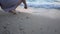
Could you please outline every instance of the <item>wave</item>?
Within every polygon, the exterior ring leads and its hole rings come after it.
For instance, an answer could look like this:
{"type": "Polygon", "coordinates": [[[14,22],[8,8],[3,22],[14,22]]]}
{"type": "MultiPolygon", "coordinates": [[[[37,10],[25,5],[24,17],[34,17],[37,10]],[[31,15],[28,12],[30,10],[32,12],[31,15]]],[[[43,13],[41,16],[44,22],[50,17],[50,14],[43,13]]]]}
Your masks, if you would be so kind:
{"type": "MultiPolygon", "coordinates": [[[[49,8],[53,9],[52,8],[56,9],[60,9],[60,3],[56,1],[51,1],[53,0],[47,1],[48,0],[44,1],[46,0],[28,0],[27,3],[28,7],[40,8],[47,8],[51,9],[49,8]]],[[[23,4],[20,5],[23,6],[23,4]]]]}

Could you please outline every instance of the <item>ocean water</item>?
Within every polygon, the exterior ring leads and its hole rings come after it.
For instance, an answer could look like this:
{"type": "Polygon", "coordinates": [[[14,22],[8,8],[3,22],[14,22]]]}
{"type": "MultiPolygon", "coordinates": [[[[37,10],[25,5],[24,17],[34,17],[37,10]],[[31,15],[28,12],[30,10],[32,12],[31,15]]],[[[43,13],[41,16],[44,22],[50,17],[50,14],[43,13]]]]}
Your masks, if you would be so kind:
{"type": "MultiPolygon", "coordinates": [[[[51,9],[49,8],[53,9],[52,8],[56,9],[60,9],[60,0],[26,0],[27,2],[28,7],[40,8],[48,8],[51,9]]],[[[23,4],[20,5],[23,6],[23,4]]]]}

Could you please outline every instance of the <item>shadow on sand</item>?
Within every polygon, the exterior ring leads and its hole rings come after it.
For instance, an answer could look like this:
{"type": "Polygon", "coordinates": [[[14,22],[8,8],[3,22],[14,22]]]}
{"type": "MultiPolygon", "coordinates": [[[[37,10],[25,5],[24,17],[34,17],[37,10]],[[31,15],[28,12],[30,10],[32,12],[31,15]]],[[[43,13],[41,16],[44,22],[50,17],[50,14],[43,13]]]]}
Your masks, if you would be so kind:
{"type": "Polygon", "coordinates": [[[33,14],[25,13],[22,12],[16,15],[11,14],[9,13],[5,13],[0,10],[0,34],[38,34],[36,33],[41,34],[60,34],[60,23],[59,19],[54,19],[47,17],[42,16],[33,14]]]}

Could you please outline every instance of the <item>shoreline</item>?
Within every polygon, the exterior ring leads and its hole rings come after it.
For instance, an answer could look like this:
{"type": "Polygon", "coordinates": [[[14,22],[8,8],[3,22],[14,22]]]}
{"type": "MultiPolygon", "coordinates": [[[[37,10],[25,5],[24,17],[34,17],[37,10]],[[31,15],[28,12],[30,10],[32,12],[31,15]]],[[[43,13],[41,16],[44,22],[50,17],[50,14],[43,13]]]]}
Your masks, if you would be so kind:
{"type": "Polygon", "coordinates": [[[18,11],[16,12],[21,12],[16,15],[14,15],[7,13],[5,13],[1,11],[0,14],[0,34],[60,34],[60,10],[50,9],[46,9],[40,8],[38,9],[34,8],[30,8],[26,9],[19,7],[18,6],[16,10],[18,11]]]}

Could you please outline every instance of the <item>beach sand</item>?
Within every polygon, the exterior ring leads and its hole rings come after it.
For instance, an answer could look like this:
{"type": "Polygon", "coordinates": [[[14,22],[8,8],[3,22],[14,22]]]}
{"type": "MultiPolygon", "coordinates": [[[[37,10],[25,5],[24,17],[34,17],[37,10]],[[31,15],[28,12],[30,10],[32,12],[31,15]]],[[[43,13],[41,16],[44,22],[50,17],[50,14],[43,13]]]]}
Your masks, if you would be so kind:
{"type": "Polygon", "coordinates": [[[60,34],[60,10],[55,9],[51,9],[37,8],[33,8],[29,7],[28,9],[23,9],[25,8],[18,6],[20,7],[17,7],[16,11],[17,9],[17,15],[14,15],[10,13],[2,12],[4,11],[0,9],[0,34],[60,34]]]}

